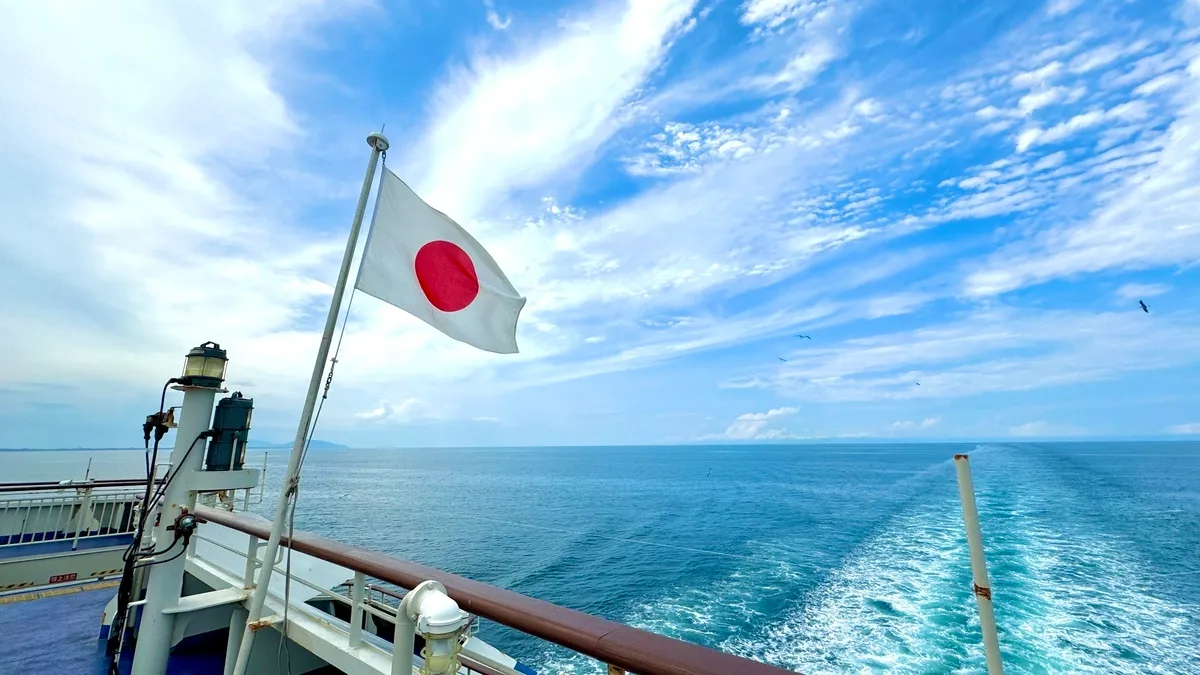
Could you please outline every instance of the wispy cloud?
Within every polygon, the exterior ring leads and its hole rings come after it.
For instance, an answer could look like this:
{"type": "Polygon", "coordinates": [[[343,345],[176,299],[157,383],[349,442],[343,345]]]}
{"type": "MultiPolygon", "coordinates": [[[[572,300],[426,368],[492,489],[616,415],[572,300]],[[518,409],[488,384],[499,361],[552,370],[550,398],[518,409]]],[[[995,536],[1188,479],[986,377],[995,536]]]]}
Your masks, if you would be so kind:
{"type": "Polygon", "coordinates": [[[672,40],[680,34],[696,0],[649,0],[621,6],[608,6],[587,17],[580,26],[520,41],[517,51],[507,54],[477,52],[468,63],[452,68],[436,96],[430,126],[421,143],[410,156],[407,174],[416,177],[419,192],[431,203],[457,218],[470,219],[502,204],[514,191],[547,186],[564,172],[576,174],[590,156],[623,125],[621,111],[663,61],[672,40]]]}
{"type": "Polygon", "coordinates": [[[1177,435],[1200,435],[1200,423],[1189,423],[1185,424],[1180,424],[1171,426],[1166,429],[1166,433],[1177,435]]]}
{"type": "Polygon", "coordinates": [[[1200,338],[1200,323],[1188,315],[1147,327],[1133,312],[1103,314],[997,309],[971,314],[957,322],[910,331],[849,340],[840,345],[796,354],[776,372],[732,380],[726,386],[768,388],[803,401],[868,401],[963,397],[988,392],[1022,391],[1065,384],[1103,380],[1129,372],[1157,369],[1194,362],[1200,355],[1195,349],[1180,347],[1200,338]]]}
{"type": "Polygon", "coordinates": [[[1129,283],[1121,286],[1116,290],[1115,295],[1120,299],[1124,301],[1131,301],[1146,298],[1153,298],[1164,294],[1172,290],[1170,285],[1159,283],[1150,284],[1138,283],[1129,283]]]}
{"type": "Polygon", "coordinates": [[[431,417],[428,407],[420,399],[409,397],[398,403],[392,404],[385,400],[380,401],[378,406],[370,410],[361,412],[354,415],[359,419],[377,423],[389,423],[404,424],[431,417]]]}
{"type": "Polygon", "coordinates": [[[486,11],[486,19],[489,25],[494,29],[500,31],[504,31],[511,25],[512,17],[508,16],[502,19],[496,9],[494,0],[484,0],[484,4],[486,11]]]}

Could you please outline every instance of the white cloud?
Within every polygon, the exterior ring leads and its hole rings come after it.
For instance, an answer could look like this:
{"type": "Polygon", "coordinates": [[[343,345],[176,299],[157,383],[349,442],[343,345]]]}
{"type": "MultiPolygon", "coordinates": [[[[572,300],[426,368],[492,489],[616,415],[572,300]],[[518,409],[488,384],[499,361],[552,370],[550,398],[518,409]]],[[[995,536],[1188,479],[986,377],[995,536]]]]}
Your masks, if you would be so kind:
{"type": "Polygon", "coordinates": [[[1052,17],[1062,16],[1071,12],[1083,4],[1084,0],[1049,0],[1046,5],[1046,11],[1052,17]]]}
{"type": "Polygon", "coordinates": [[[511,15],[502,19],[495,8],[494,0],[484,0],[484,4],[486,9],[486,17],[487,21],[492,28],[499,31],[504,31],[511,25],[512,19],[511,15]]]}
{"type": "Polygon", "coordinates": [[[1087,430],[1073,425],[1052,423],[1043,420],[1039,420],[1011,427],[1008,431],[1009,436],[1025,438],[1041,438],[1089,435],[1087,430]]]}
{"type": "Polygon", "coordinates": [[[234,371],[251,380],[278,383],[274,375],[312,357],[312,337],[292,332],[308,305],[321,302],[330,290],[323,280],[338,254],[337,241],[297,230],[288,223],[298,201],[272,196],[287,191],[289,173],[276,178],[276,190],[257,192],[265,162],[288,164],[291,146],[302,133],[288,105],[273,84],[266,58],[277,58],[331,17],[351,18],[354,7],[336,3],[213,3],[202,9],[114,2],[70,8],[68,20],[48,2],[6,7],[0,31],[0,140],[6,151],[0,157],[0,199],[13,226],[0,229],[0,281],[5,288],[26,287],[30,292],[8,297],[0,324],[14,339],[8,348],[22,367],[6,369],[6,377],[21,381],[69,381],[77,378],[145,384],[177,369],[179,354],[207,337],[235,348],[235,358],[263,357],[235,364],[234,371]]]}
{"type": "Polygon", "coordinates": [[[1031,437],[1052,435],[1052,426],[1045,421],[1034,421],[1010,428],[1009,435],[1017,437],[1031,437]]]}
{"type": "Polygon", "coordinates": [[[1029,88],[1049,82],[1058,76],[1063,69],[1061,62],[1055,61],[1033,70],[1021,72],[1011,77],[1011,82],[1012,86],[1017,87],[1029,88]]]}
{"type": "Polygon", "coordinates": [[[768,388],[799,401],[825,402],[876,401],[963,397],[989,392],[1024,391],[1075,383],[1112,379],[1129,372],[1148,371],[1200,363],[1200,321],[1193,315],[1177,317],[1160,316],[1152,324],[1139,320],[1141,313],[1134,310],[1100,314],[1004,309],[979,311],[953,322],[913,330],[844,341],[839,344],[795,352],[780,370],[730,381],[726,386],[768,388]]]}
{"type": "Polygon", "coordinates": [[[1038,172],[1056,168],[1063,165],[1066,161],[1068,155],[1063,151],[1058,151],[1040,158],[1033,166],[1033,171],[1038,172]]]}
{"type": "Polygon", "coordinates": [[[749,0],[742,6],[743,12],[740,20],[746,25],[756,25],[769,30],[777,29],[791,22],[806,24],[818,19],[823,15],[828,14],[835,3],[828,0],[749,0]]]}
{"type": "Polygon", "coordinates": [[[1140,299],[1157,297],[1171,291],[1171,286],[1163,284],[1129,283],[1123,285],[1117,289],[1115,293],[1118,298],[1124,301],[1132,301],[1140,299]]]}
{"type": "Polygon", "coordinates": [[[1053,104],[1062,98],[1064,94],[1067,90],[1063,87],[1050,87],[1034,91],[1021,97],[1018,102],[1018,107],[1023,115],[1029,116],[1039,109],[1053,104]]]}
{"type": "Polygon", "coordinates": [[[1178,73],[1168,73],[1149,80],[1141,84],[1134,89],[1134,94],[1140,96],[1148,96],[1156,94],[1160,92],[1169,90],[1185,82],[1185,77],[1178,73]]]}
{"type": "Polygon", "coordinates": [[[623,126],[621,111],[661,63],[673,39],[680,34],[696,0],[644,0],[621,7],[606,7],[585,20],[586,28],[571,28],[540,41],[522,40],[517,53],[503,57],[477,52],[466,65],[452,70],[436,96],[430,119],[434,121],[421,142],[409,154],[407,175],[415,176],[418,191],[427,201],[457,218],[470,220],[499,205],[515,190],[552,184],[555,178],[578,170],[586,158],[623,126]]]}
{"type": "Polygon", "coordinates": [[[891,426],[892,431],[899,432],[904,432],[913,431],[919,429],[928,429],[940,423],[941,417],[928,417],[919,422],[907,420],[893,422],[891,426]]]}
{"type": "Polygon", "coordinates": [[[1180,424],[1171,426],[1166,429],[1166,433],[1178,435],[1200,435],[1200,423],[1190,423],[1186,424],[1180,424]]]}
{"type": "Polygon", "coordinates": [[[1123,50],[1114,45],[1104,45],[1095,49],[1077,56],[1069,65],[1069,70],[1076,73],[1085,73],[1110,64],[1115,61],[1123,55],[1123,50]]]}
{"type": "Polygon", "coordinates": [[[793,437],[783,428],[768,428],[774,420],[795,415],[799,409],[795,407],[781,407],[762,413],[748,413],[738,416],[734,421],[725,431],[722,437],[727,439],[740,440],[767,440],[789,438],[793,437]]]}
{"type": "Polygon", "coordinates": [[[405,424],[430,417],[427,405],[417,398],[409,397],[397,404],[392,404],[385,400],[381,400],[376,408],[354,414],[357,418],[372,422],[405,424]]]}
{"type": "MultiPolygon", "coordinates": [[[[1101,193],[1099,206],[1082,221],[1051,225],[997,252],[983,268],[970,274],[966,282],[967,293],[977,296],[995,295],[1052,279],[1081,273],[1115,269],[1144,269],[1157,266],[1190,264],[1200,259],[1200,226],[1194,218],[1196,200],[1200,198],[1200,168],[1194,160],[1200,150],[1200,105],[1196,96],[1200,89],[1195,77],[1200,74],[1200,62],[1190,68],[1194,78],[1180,91],[1178,115],[1161,137],[1161,147],[1153,149],[1148,163],[1140,160],[1124,180],[1124,186],[1101,193]]],[[[1094,125],[1104,118],[1142,118],[1146,110],[1129,103],[1112,107],[1105,113],[1092,112],[1077,116],[1058,127],[1057,139],[1094,125]]],[[[1048,142],[1049,131],[1037,138],[1039,143],[1048,142]]]]}
{"type": "Polygon", "coordinates": [[[1016,146],[1017,152],[1023,152],[1033,146],[1040,136],[1044,133],[1042,129],[1034,127],[1023,130],[1018,136],[1016,146]]]}

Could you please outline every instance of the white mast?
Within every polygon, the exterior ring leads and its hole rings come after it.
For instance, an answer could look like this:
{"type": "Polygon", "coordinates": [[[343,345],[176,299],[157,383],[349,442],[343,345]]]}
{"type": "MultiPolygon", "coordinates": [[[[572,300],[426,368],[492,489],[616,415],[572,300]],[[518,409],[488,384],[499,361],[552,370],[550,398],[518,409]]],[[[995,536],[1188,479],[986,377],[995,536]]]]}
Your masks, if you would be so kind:
{"type": "Polygon", "coordinates": [[[368,135],[367,140],[372,149],[366,174],[361,190],[314,367],[276,510],[272,528],[251,600],[245,628],[240,640],[233,675],[245,675],[257,623],[261,618],[275,559],[293,495],[294,487],[298,484],[300,465],[309,428],[315,407],[350,270],[360,230],[379,157],[389,146],[387,139],[381,132],[368,135]]]}
{"type": "Polygon", "coordinates": [[[974,593],[978,604],[988,675],[1002,675],[1003,670],[993,607],[991,590],[983,547],[982,538],[970,469],[968,455],[964,454],[956,454],[954,458],[963,509],[973,580],[974,593]]]}

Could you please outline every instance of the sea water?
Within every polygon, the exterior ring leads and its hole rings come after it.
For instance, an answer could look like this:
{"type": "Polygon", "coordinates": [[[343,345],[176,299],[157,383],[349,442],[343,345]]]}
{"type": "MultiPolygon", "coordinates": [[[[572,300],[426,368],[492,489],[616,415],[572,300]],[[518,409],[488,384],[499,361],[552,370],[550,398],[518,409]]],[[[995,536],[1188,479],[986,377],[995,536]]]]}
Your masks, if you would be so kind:
{"type": "MultiPolygon", "coordinates": [[[[1003,444],[677,446],[673,447],[341,450],[311,451],[304,471],[295,526],[633,625],[808,673],[979,673],[985,670],[952,455],[970,452],[1006,670],[1011,673],[1200,673],[1200,443],[1003,444]]],[[[485,621],[481,637],[547,673],[602,673],[601,664],[485,621]]],[[[82,474],[87,452],[0,454],[7,479],[55,479],[82,474]]],[[[127,477],[143,469],[141,452],[92,453],[94,477],[127,477]]],[[[271,451],[268,481],[274,495],[286,461],[285,451],[271,451]]],[[[269,498],[255,509],[269,517],[274,499],[269,498]]]]}

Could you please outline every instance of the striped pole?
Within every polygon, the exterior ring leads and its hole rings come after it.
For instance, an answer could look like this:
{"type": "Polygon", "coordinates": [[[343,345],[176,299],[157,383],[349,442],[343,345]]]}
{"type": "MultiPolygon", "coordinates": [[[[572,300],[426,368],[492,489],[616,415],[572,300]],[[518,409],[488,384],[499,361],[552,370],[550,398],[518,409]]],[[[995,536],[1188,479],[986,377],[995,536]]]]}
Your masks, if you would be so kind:
{"type": "Polygon", "coordinates": [[[954,458],[967,536],[973,579],[973,587],[978,605],[987,665],[988,675],[1002,675],[1003,671],[993,607],[992,594],[986,564],[979,521],[969,463],[968,454],[956,454],[954,458]]]}

